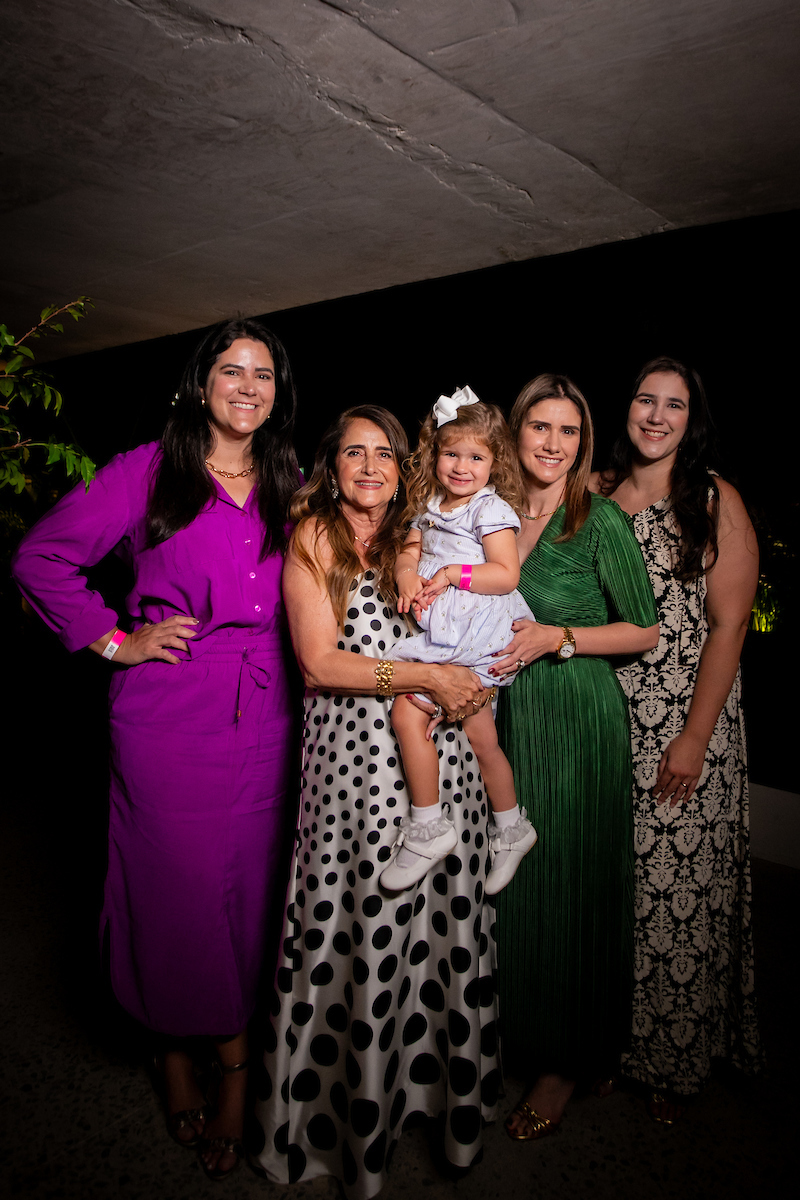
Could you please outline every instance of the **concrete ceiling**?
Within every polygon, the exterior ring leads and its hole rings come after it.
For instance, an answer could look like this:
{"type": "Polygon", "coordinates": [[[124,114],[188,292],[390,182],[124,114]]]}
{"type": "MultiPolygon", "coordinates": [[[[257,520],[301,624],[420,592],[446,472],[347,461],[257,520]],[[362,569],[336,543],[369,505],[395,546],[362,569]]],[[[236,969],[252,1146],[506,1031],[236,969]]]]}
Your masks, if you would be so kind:
{"type": "Polygon", "coordinates": [[[59,355],[192,329],[236,312],[253,314],[680,227],[800,207],[798,67],[800,7],[792,0],[192,0],[5,0],[0,26],[3,44],[3,262],[0,318],[20,333],[44,303],[90,294],[98,310],[57,342],[59,355]]]}

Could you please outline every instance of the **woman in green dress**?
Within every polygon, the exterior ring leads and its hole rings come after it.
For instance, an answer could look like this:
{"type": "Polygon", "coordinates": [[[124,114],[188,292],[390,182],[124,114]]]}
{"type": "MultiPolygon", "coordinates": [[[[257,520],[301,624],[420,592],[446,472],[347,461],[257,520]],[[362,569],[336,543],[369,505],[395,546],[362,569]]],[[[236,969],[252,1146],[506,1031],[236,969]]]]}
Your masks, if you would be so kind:
{"type": "Polygon", "coordinates": [[[538,620],[515,622],[515,637],[498,662],[497,675],[518,671],[516,681],[501,694],[498,729],[514,772],[518,795],[539,830],[539,846],[522,861],[514,880],[497,898],[500,1009],[505,1060],[522,1065],[530,1088],[505,1125],[511,1138],[530,1141],[555,1131],[578,1078],[605,1078],[615,1070],[629,1028],[632,969],[633,865],[631,826],[631,763],[627,704],[607,656],[641,654],[657,644],[657,613],[645,566],[628,518],[617,505],[587,491],[593,448],[592,420],[583,394],[563,375],[541,375],[524,388],[509,417],[523,472],[527,503],[519,543],[522,570],[519,587],[538,620]]]}

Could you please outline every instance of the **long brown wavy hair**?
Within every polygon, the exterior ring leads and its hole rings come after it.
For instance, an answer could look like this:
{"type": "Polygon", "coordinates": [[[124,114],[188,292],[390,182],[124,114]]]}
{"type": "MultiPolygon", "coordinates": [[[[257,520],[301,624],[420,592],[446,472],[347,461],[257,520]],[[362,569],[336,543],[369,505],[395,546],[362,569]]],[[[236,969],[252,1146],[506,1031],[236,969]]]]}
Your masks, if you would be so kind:
{"type": "Polygon", "coordinates": [[[443,448],[460,437],[471,435],[474,440],[485,445],[494,458],[488,482],[494,485],[497,494],[519,513],[524,504],[521,472],[513,441],[501,410],[495,405],[480,402],[459,408],[456,418],[437,429],[433,412],[429,414],[422,426],[417,448],[408,460],[408,475],[406,483],[408,502],[403,519],[407,523],[424,511],[435,496],[444,494],[444,490],[436,475],[437,458],[443,448]]]}
{"type": "Polygon", "coordinates": [[[344,625],[348,598],[353,580],[362,572],[362,565],[355,548],[353,531],[331,489],[331,479],[339,449],[352,422],[361,419],[373,423],[385,434],[400,475],[398,497],[389,503],[383,523],[364,551],[369,567],[375,571],[381,595],[393,604],[397,599],[394,571],[397,555],[405,539],[405,528],[401,520],[406,500],[402,466],[408,456],[408,442],[404,431],[398,420],[386,409],[373,405],[362,405],[351,408],[340,414],[324,434],[317,451],[310,480],[294,495],[290,508],[290,519],[297,524],[291,538],[290,547],[304,567],[317,579],[324,581],[340,628],[344,625]],[[333,565],[324,573],[317,558],[304,548],[300,535],[308,527],[313,527],[313,543],[315,547],[324,533],[333,554],[333,565]]]}
{"type": "MultiPolygon", "coordinates": [[[[638,395],[647,376],[656,373],[677,374],[690,392],[687,428],[678,448],[670,480],[672,510],[679,529],[679,546],[675,570],[676,578],[683,582],[690,582],[713,565],[718,553],[719,489],[710,471],[718,472],[718,457],[714,425],[702,380],[695,370],[674,358],[662,356],[646,363],[638,374],[633,389],[632,400],[638,395]]],[[[600,477],[601,493],[609,496],[631,474],[634,452],[628,435],[626,426],[613,446],[609,465],[600,477]]]]}
{"type": "Polygon", "coordinates": [[[570,540],[580,529],[590,513],[591,497],[588,488],[594,449],[594,435],[592,419],[586,399],[574,383],[564,375],[548,373],[537,377],[525,386],[517,398],[510,414],[509,425],[514,444],[518,444],[522,427],[530,409],[541,401],[565,399],[571,401],[577,408],[581,416],[580,447],[574,463],[568,472],[564,502],[566,509],[562,532],[553,542],[564,542],[570,540]]]}

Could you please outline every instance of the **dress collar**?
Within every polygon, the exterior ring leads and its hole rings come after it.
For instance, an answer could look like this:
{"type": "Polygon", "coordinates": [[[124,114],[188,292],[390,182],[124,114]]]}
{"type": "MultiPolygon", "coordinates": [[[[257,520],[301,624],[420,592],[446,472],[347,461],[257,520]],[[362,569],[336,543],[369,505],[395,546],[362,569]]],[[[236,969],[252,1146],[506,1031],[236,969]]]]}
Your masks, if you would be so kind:
{"type": "Polygon", "coordinates": [[[456,519],[468,509],[469,505],[478,499],[488,495],[496,495],[496,490],[494,485],[488,484],[473,495],[464,503],[450,511],[442,512],[440,506],[443,497],[438,494],[429,502],[429,510],[445,521],[456,519]]]}

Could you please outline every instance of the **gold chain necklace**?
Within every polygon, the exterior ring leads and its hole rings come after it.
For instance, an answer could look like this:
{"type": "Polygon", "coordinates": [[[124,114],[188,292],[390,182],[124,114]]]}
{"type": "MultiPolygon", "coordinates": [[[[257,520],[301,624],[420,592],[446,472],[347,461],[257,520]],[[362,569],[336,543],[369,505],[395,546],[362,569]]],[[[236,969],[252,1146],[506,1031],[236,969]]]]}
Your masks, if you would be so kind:
{"type": "Polygon", "coordinates": [[[210,471],[227,479],[243,478],[248,476],[255,470],[255,463],[251,467],[247,469],[237,473],[228,472],[217,468],[212,465],[209,460],[205,460],[205,464],[210,471]]]}
{"type": "Polygon", "coordinates": [[[550,512],[542,513],[536,516],[532,516],[522,511],[522,516],[526,519],[530,521],[537,521],[542,518],[547,517],[554,514],[557,510],[551,510],[550,512]]]}

